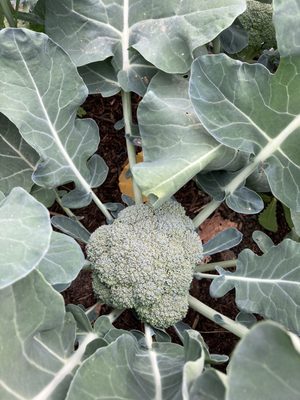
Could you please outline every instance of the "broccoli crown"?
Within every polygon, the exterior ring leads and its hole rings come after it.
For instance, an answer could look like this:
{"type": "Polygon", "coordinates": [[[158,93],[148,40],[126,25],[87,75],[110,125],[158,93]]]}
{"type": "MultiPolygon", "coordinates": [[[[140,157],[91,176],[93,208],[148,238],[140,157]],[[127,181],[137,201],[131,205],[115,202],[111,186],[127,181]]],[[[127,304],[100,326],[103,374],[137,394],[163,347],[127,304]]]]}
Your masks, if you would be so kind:
{"type": "Polygon", "coordinates": [[[261,50],[266,49],[275,48],[277,47],[275,30],[272,19],[273,17],[273,9],[272,4],[267,4],[254,0],[247,0],[247,10],[237,18],[243,27],[249,34],[249,39],[248,46],[240,53],[241,57],[250,59],[260,54],[261,50]]]}
{"type": "Polygon", "coordinates": [[[87,247],[87,255],[93,266],[93,285],[95,293],[103,302],[117,308],[134,308],[141,320],[154,326],[163,328],[171,325],[182,319],[186,315],[188,307],[187,297],[193,274],[195,264],[201,260],[203,251],[200,239],[194,228],[192,220],[186,216],[183,207],[175,201],[170,200],[156,210],[146,204],[130,206],[121,211],[117,219],[110,225],[101,226],[92,234],[87,247]]]}

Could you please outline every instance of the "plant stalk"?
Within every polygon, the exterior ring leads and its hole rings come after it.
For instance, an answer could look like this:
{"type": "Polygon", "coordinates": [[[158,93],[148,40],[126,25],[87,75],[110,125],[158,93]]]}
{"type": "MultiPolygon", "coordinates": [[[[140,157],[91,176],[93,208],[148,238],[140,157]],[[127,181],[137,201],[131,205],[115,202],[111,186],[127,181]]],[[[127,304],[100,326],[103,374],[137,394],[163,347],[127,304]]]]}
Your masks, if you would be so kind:
{"type": "MultiPolygon", "coordinates": [[[[121,93],[122,97],[123,116],[124,120],[125,130],[126,144],[130,170],[132,171],[133,166],[136,165],[136,156],[135,147],[131,141],[129,136],[132,136],[132,114],[131,97],[131,93],[122,91],[121,93]]],[[[133,176],[132,178],[133,190],[135,202],[137,205],[143,203],[142,194],[139,188],[135,182],[133,176]]]]}
{"type": "Polygon", "coordinates": [[[212,280],[217,278],[218,277],[220,276],[218,275],[210,274],[198,272],[196,272],[195,274],[194,272],[194,277],[199,280],[204,278],[207,279],[212,279],[212,280]]]}
{"type": "Polygon", "coordinates": [[[158,366],[157,356],[155,351],[152,348],[152,340],[151,329],[146,323],[145,326],[145,339],[147,347],[149,352],[149,356],[151,364],[153,374],[155,383],[155,395],[154,400],[162,400],[163,398],[161,380],[160,372],[158,366]]]}
{"type": "Polygon", "coordinates": [[[113,218],[105,206],[101,201],[96,195],[93,191],[92,188],[90,192],[92,196],[92,198],[94,202],[104,215],[109,223],[113,222],[113,218]]]}
{"type": "Polygon", "coordinates": [[[14,16],[14,10],[11,4],[10,0],[0,0],[0,5],[6,18],[8,22],[10,27],[17,27],[17,22],[14,16]]]}
{"type": "Polygon", "coordinates": [[[212,41],[213,47],[213,53],[215,54],[219,54],[221,51],[221,44],[220,35],[219,35],[212,41]]]}
{"type": "Polygon", "coordinates": [[[190,295],[188,297],[189,306],[196,311],[203,315],[207,318],[241,338],[243,338],[250,330],[243,325],[234,321],[227,317],[221,314],[215,310],[209,307],[197,299],[190,295]]]}
{"type": "Polygon", "coordinates": [[[237,263],[237,259],[233,259],[231,260],[223,261],[197,265],[194,272],[197,273],[203,273],[213,271],[215,270],[215,267],[219,266],[223,268],[227,268],[236,267],[237,263]]]}
{"type": "Polygon", "coordinates": [[[115,309],[109,313],[107,316],[109,319],[111,323],[115,322],[118,318],[124,311],[126,309],[115,309]]]}
{"type": "Polygon", "coordinates": [[[60,197],[59,196],[58,191],[55,189],[54,189],[56,200],[59,205],[67,215],[71,218],[75,220],[77,220],[75,213],[74,215],[73,213],[70,209],[64,206],[60,197]]]}
{"type": "Polygon", "coordinates": [[[195,228],[198,228],[214,211],[223,203],[220,201],[213,200],[205,206],[203,208],[199,213],[193,220],[193,221],[195,228]]]}

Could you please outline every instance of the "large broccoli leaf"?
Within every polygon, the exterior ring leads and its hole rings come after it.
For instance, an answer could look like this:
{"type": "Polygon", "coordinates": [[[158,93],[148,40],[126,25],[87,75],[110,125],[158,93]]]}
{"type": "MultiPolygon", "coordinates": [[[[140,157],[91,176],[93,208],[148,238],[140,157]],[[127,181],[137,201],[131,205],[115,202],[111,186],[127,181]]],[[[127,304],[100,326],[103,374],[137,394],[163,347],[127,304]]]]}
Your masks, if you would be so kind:
{"type": "Polygon", "coordinates": [[[278,46],[281,56],[281,61],[277,71],[273,76],[264,66],[257,64],[251,65],[242,63],[224,55],[204,56],[195,61],[192,68],[192,76],[190,86],[190,94],[196,113],[207,130],[220,142],[235,149],[239,149],[254,154],[252,163],[236,178],[223,189],[227,195],[235,191],[257,166],[261,166],[265,172],[274,195],[291,208],[300,210],[300,154],[298,150],[300,145],[300,105],[299,101],[300,79],[300,38],[298,26],[299,22],[299,2],[295,0],[274,0],[274,21],[277,33],[278,46]]]}
{"type": "Polygon", "coordinates": [[[157,371],[153,371],[151,364],[150,355],[148,350],[142,350],[139,346],[137,340],[129,334],[126,334],[121,336],[115,341],[108,346],[100,349],[83,364],[78,370],[70,387],[67,400],[78,400],[86,396],[99,399],[126,399],[130,400],[151,399],[174,399],[181,387],[181,378],[184,361],[183,347],[169,343],[157,343],[155,346],[156,363],[157,371]]]}
{"type": "Polygon", "coordinates": [[[167,72],[175,73],[188,71],[192,62],[194,49],[209,42],[232,23],[235,18],[245,10],[246,6],[245,0],[191,0],[187,1],[173,0],[113,0],[48,0],[46,4],[46,32],[69,53],[76,65],[80,66],[113,57],[113,64],[118,76],[119,85],[125,90],[140,91],[142,85],[149,81],[153,74],[150,63],[167,72]],[[140,55],[136,57],[130,48],[137,50],[140,55]]]}
{"type": "Polygon", "coordinates": [[[38,155],[34,149],[27,144],[19,133],[18,129],[2,114],[0,114],[0,190],[6,194],[8,194],[12,188],[18,186],[22,187],[26,190],[30,191],[34,183],[31,178],[37,162],[38,160],[38,155]]]}
{"type": "Polygon", "coordinates": [[[1,70],[0,91],[0,109],[19,129],[22,136],[40,155],[40,160],[33,175],[33,181],[42,186],[51,188],[71,181],[75,182],[78,191],[82,196],[86,195],[86,204],[90,201],[93,194],[91,187],[95,186],[93,176],[102,176],[106,167],[103,161],[99,162],[100,157],[94,156],[87,161],[97,149],[99,141],[99,135],[96,123],[90,119],[81,120],[76,118],[77,107],[86,99],[87,89],[79,75],[75,66],[64,51],[45,35],[22,29],[5,29],[0,32],[0,66],[1,70]]]}
{"type": "Polygon", "coordinates": [[[47,283],[39,272],[33,271],[30,275],[11,286],[0,291],[0,313],[1,317],[0,330],[0,399],[23,399],[40,400],[47,399],[64,400],[74,370],[80,364],[87,346],[92,341],[98,336],[90,331],[74,353],[75,331],[76,324],[72,315],[65,313],[63,298],[47,283]]]}
{"type": "Polygon", "coordinates": [[[258,256],[248,249],[241,252],[238,258],[237,267],[236,271],[232,273],[217,267],[218,272],[222,275],[213,280],[211,287],[211,294],[217,297],[221,297],[234,287],[236,294],[236,303],[241,310],[249,312],[257,313],[265,317],[279,322],[288,328],[300,334],[300,244],[289,239],[286,239],[277,246],[270,247],[262,256],[258,256]]]}
{"type": "Polygon", "coordinates": [[[300,343],[299,338],[283,329],[282,327],[274,323],[268,322],[264,322],[254,327],[250,332],[237,346],[233,354],[228,370],[228,390],[226,396],[226,400],[251,400],[255,399],[268,400],[298,400],[300,397],[300,382],[299,378],[300,358],[300,343]]]}
{"type": "Polygon", "coordinates": [[[137,164],[133,169],[133,173],[135,180],[149,200],[157,206],[172,195],[197,174],[206,168],[211,170],[220,169],[234,170],[243,166],[247,159],[246,155],[221,144],[209,135],[196,116],[188,95],[188,80],[182,77],[161,73],[154,77],[150,84],[147,92],[140,104],[138,110],[138,118],[145,162],[137,164]]]}
{"type": "Polygon", "coordinates": [[[36,268],[47,252],[49,248],[51,234],[52,232],[48,210],[31,196],[23,188],[14,188],[6,199],[0,199],[0,289],[7,287],[30,273],[35,268],[36,268]]]}

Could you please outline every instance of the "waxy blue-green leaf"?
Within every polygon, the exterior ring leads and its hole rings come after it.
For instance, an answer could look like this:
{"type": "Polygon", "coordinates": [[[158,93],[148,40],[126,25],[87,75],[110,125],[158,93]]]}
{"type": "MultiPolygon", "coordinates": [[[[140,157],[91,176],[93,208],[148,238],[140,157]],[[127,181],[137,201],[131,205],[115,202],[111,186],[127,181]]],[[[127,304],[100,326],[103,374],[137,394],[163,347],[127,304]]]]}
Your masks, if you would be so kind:
{"type": "Polygon", "coordinates": [[[52,232],[48,210],[31,196],[23,188],[14,188],[8,196],[0,204],[0,290],[10,285],[29,274],[31,271],[37,267],[49,249],[51,233],[52,232]]]}
{"type": "Polygon", "coordinates": [[[47,208],[51,207],[54,204],[56,197],[55,191],[53,189],[49,189],[41,187],[37,185],[33,185],[32,190],[31,188],[30,194],[34,197],[47,208]]]}
{"type": "Polygon", "coordinates": [[[88,64],[78,68],[78,71],[85,83],[88,88],[90,94],[97,94],[101,93],[103,97],[107,97],[112,96],[118,93],[120,89],[118,82],[117,75],[112,66],[110,58],[106,60],[101,62],[96,62],[88,64]]]}
{"type": "Polygon", "coordinates": [[[50,244],[48,251],[39,264],[37,268],[51,285],[57,285],[66,284],[74,280],[82,268],[85,262],[84,256],[80,247],[74,239],[61,233],[52,232],[50,244]]]}
{"type": "Polygon", "coordinates": [[[144,162],[136,165],[132,170],[135,180],[150,201],[158,205],[171,196],[198,173],[206,168],[213,169],[236,169],[243,165],[244,159],[242,154],[220,144],[210,136],[199,122],[188,96],[188,80],[182,77],[160,73],[153,78],[146,94],[138,107],[138,119],[143,148],[144,162]]]}
{"type": "MultiPolygon", "coordinates": [[[[226,391],[227,383],[227,379],[226,375],[216,370],[208,368],[200,375],[193,381],[189,387],[188,394],[183,400],[225,400],[226,391]]],[[[186,373],[185,369],[183,373],[186,373]]]]}
{"type": "Polygon", "coordinates": [[[237,306],[244,311],[253,313],[257,313],[265,317],[281,323],[289,329],[300,334],[300,244],[289,239],[286,239],[278,245],[270,247],[262,256],[258,256],[248,249],[241,252],[238,258],[236,271],[232,273],[221,268],[216,268],[220,275],[212,283],[210,289],[211,295],[215,297],[220,297],[224,295],[233,288],[235,288],[237,306]]]}
{"type": "Polygon", "coordinates": [[[0,32],[0,67],[1,71],[0,86],[0,110],[18,127],[23,138],[40,154],[40,161],[33,175],[34,182],[41,186],[52,188],[67,182],[73,181],[78,189],[85,193],[92,195],[93,174],[86,162],[98,148],[99,140],[98,128],[94,121],[87,119],[81,120],[76,118],[76,111],[87,95],[87,89],[79,75],[75,66],[66,53],[44,34],[22,29],[5,29],[0,32]]]}
{"type": "Polygon", "coordinates": [[[243,237],[242,233],[235,228],[229,228],[217,234],[211,239],[203,245],[203,255],[206,256],[215,254],[225,250],[231,249],[232,247],[236,246],[241,242],[243,237]]]}
{"type": "Polygon", "coordinates": [[[0,366],[0,399],[18,400],[22,399],[39,400],[49,399],[64,400],[74,371],[82,361],[87,345],[98,337],[91,331],[83,338],[76,352],[74,352],[75,333],[76,325],[73,317],[70,313],[66,314],[63,298],[48,284],[39,272],[33,271],[30,275],[12,285],[0,291],[0,355],[1,359],[0,366]]]}
{"type": "Polygon", "coordinates": [[[252,234],[252,238],[255,242],[259,248],[263,253],[266,253],[274,244],[271,238],[263,232],[261,231],[254,231],[252,234]]]}
{"type": "Polygon", "coordinates": [[[300,397],[300,382],[299,378],[300,360],[300,341],[298,337],[290,333],[277,324],[270,322],[263,322],[253,327],[247,336],[240,341],[235,350],[231,359],[228,370],[228,387],[226,395],[226,400],[252,400],[256,399],[267,400],[298,400],[300,397]]]}
{"type": "MultiPolygon", "coordinates": [[[[264,208],[264,204],[260,196],[255,192],[247,187],[245,187],[246,181],[243,181],[238,189],[231,193],[227,194],[227,187],[231,180],[239,174],[239,171],[233,172],[223,170],[218,171],[209,171],[208,173],[204,174],[199,173],[195,178],[196,184],[201,187],[204,191],[212,196],[214,200],[221,201],[225,200],[227,206],[236,212],[246,214],[253,214],[258,213],[264,208]]],[[[244,154],[244,165],[246,165],[249,161],[248,157],[244,154]]]]}
{"type": "Polygon", "coordinates": [[[38,155],[35,150],[26,143],[13,123],[2,114],[0,114],[0,190],[6,194],[10,192],[12,188],[19,186],[23,188],[29,192],[34,183],[32,180],[32,175],[38,160],[38,155]]]}
{"type": "Polygon", "coordinates": [[[277,33],[277,41],[281,59],[279,67],[274,76],[265,67],[259,64],[247,64],[230,58],[224,55],[204,56],[194,61],[190,85],[190,93],[193,105],[200,120],[214,138],[225,145],[254,154],[252,163],[239,175],[239,179],[231,182],[226,188],[227,194],[231,194],[238,188],[240,181],[246,179],[259,165],[263,168],[269,182],[273,194],[290,208],[300,211],[300,154],[298,150],[300,145],[300,105],[299,101],[300,79],[300,56],[299,52],[300,36],[297,28],[299,21],[299,3],[295,0],[274,0],[274,21],[277,33]]]}
{"type": "Polygon", "coordinates": [[[66,50],[78,67],[112,57],[119,84],[126,91],[135,91],[139,93],[140,84],[149,82],[153,74],[149,63],[166,72],[173,73],[183,73],[189,70],[193,57],[193,50],[209,42],[232,23],[236,17],[246,9],[246,0],[215,0],[208,2],[204,0],[166,0],[162,2],[157,0],[50,0],[46,2],[46,31],[49,36],[66,50]],[[142,56],[135,60],[136,51],[142,56]]]}
{"type": "Polygon", "coordinates": [[[85,398],[134,400],[151,400],[155,399],[174,400],[181,389],[181,382],[182,370],[184,362],[183,347],[170,343],[156,343],[153,347],[156,357],[156,365],[157,371],[154,372],[150,361],[149,350],[141,349],[138,344],[137,340],[132,335],[124,334],[107,346],[96,351],[96,353],[87,359],[77,371],[71,384],[66,400],[81,400],[85,398]]]}
{"type": "Polygon", "coordinates": [[[83,243],[87,243],[90,237],[90,234],[88,230],[82,225],[77,221],[65,216],[55,216],[51,218],[51,222],[54,227],[58,229],[72,237],[83,242],[83,243]]]}

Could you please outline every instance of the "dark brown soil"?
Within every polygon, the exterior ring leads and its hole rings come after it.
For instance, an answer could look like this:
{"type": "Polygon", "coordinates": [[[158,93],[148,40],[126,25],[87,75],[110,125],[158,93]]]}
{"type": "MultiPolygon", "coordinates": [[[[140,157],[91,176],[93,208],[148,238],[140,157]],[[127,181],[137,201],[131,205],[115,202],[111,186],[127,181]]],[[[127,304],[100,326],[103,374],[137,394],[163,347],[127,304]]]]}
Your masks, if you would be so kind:
{"type": "MultiPolygon", "coordinates": [[[[99,125],[101,140],[98,152],[105,160],[109,168],[109,174],[104,184],[94,191],[102,202],[121,202],[121,197],[118,185],[118,178],[121,170],[127,158],[123,131],[115,131],[114,124],[122,118],[122,109],[119,95],[105,99],[98,95],[89,97],[83,107],[87,113],[87,117],[93,118],[99,125]]],[[[225,354],[230,355],[238,339],[232,334],[190,309],[185,320],[192,328],[198,330],[204,338],[212,353],[225,354]]],[[[213,257],[212,261],[218,261],[237,256],[242,249],[249,248],[259,254],[259,250],[252,240],[251,235],[254,230],[263,230],[259,224],[255,215],[250,216],[235,213],[224,204],[218,210],[223,218],[231,220],[238,224],[239,230],[243,233],[244,239],[240,245],[228,252],[224,252],[213,257]]],[[[220,299],[214,299],[209,294],[210,281],[194,281],[191,290],[191,294],[209,306],[234,320],[239,311],[235,304],[234,293],[230,293],[220,299]]],[[[66,303],[80,304],[89,307],[96,303],[92,289],[90,272],[82,271],[78,277],[64,293],[66,303]]],[[[185,208],[190,217],[194,217],[205,203],[209,202],[209,197],[199,191],[194,182],[189,182],[177,193],[176,198],[185,208]]],[[[88,230],[92,232],[99,226],[105,223],[105,219],[97,207],[93,204],[83,209],[75,210],[75,214],[79,216],[88,230]]],[[[130,310],[123,313],[115,324],[116,327],[129,330],[134,329],[142,330],[142,325],[130,310]]],[[[278,215],[280,232],[274,234],[267,232],[277,244],[289,230],[281,209],[279,209],[278,215]]],[[[106,306],[102,306],[100,314],[107,313],[110,309],[106,306]]],[[[54,206],[51,211],[61,213],[60,207],[54,206]]],[[[135,107],[139,99],[134,99],[135,107]]],[[[176,339],[170,330],[171,335],[176,339]]]]}

